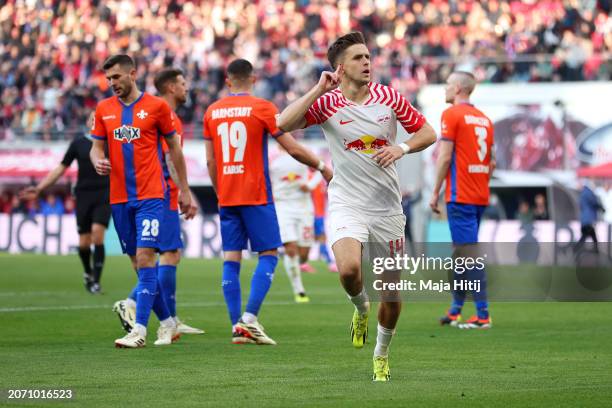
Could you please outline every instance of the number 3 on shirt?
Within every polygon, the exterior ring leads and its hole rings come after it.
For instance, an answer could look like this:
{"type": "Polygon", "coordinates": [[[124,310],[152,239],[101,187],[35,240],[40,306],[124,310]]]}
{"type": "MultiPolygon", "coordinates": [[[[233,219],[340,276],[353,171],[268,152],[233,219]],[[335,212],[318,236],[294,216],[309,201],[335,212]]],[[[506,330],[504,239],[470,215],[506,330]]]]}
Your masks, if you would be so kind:
{"type": "Polygon", "coordinates": [[[222,144],[223,161],[224,163],[231,162],[241,162],[243,161],[247,140],[247,130],[245,124],[240,121],[235,121],[231,123],[225,122],[218,125],[217,132],[220,135],[222,144]],[[230,159],[231,151],[230,153],[231,147],[235,149],[233,160],[230,159]]]}
{"type": "Polygon", "coordinates": [[[477,137],[478,147],[478,156],[481,162],[484,160],[487,154],[488,147],[486,142],[487,136],[487,129],[484,127],[476,126],[474,129],[477,137]]]}

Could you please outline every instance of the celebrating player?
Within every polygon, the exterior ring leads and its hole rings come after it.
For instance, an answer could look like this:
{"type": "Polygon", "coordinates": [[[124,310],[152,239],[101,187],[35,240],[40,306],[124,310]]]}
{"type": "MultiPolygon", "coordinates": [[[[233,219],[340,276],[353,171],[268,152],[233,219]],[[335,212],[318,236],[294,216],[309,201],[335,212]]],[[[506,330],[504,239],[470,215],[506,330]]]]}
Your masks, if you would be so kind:
{"type": "MultiPolygon", "coordinates": [[[[94,295],[101,292],[100,281],[105,259],[104,237],[109,221],[111,212],[109,202],[109,181],[108,176],[101,176],[96,173],[89,156],[92,144],[88,136],[78,136],[71,142],[60,164],[34,187],[29,187],[20,192],[20,198],[27,200],[35,199],[43,191],[54,184],[65,172],[76,158],[78,165],[78,172],[77,181],[74,191],[76,198],[76,213],[77,229],[79,236],[79,254],[84,270],[84,280],[85,288],[94,295]],[[93,242],[94,247],[92,264],[92,255],[91,246],[93,242]]],[[[88,118],[87,125],[90,129],[93,123],[94,112],[88,118]]]]}
{"type": "MultiPolygon", "coordinates": [[[[342,284],[355,308],[351,326],[352,345],[362,348],[368,332],[369,298],[363,285],[361,273],[362,243],[369,241],[400,247],[403,241],[405,220],[402,210],[398,175],[393,163],[405,154],[422,150],[434,143],[436,137],[432,128],[401,94],[390,87],[370,82],[371,73],[370,56],[362,33],[353,32],[337,39],[328,49],[328,59],[335,72],[323,72],[318,83],[306,94],[287,107],[281,114],[278,121],[280,129],[288,131],[316,124],[321,126],[329,144],[334,166],[334,177],[329,187],[329,210],[332,246],[338,267],[342,284]],[[395,144],[398,121],[408,133],[415,133],[407,143],[395,144]]],[[[378,333],[373,364],[375,381],[387,381],[389,377],[388,350],[401,309],[401,302],[387,302],[383,300],[378,311],[378,333]]]]}
{"type": "Polygon", "coordinates": [[[207,164],[213,186],[217,194],[220,208],[221,233],[224,256],[222,287],[232,326],[232,343],[277,344],[265,332],[257,317],[258,313],[271,284],[277,262],[277,248],[282,245],[272,194],[268,166],[267,135],[271,135],[297,160],[322,172],[327,180],[331,179],[331,171],[323,162],[294,140],[290,134],[282,134],[276,124],[277,108],[271,103],[250,95],[255,79],[251,63],[243,59],[236,59],[228,65],[226,82],[231,94],[209,106],[204,116],[204,137],[206,146],[207,164]],[[245,311],[241,316],[241,293],[239,277],[242,250],[247,248],[247,239],[252,250],[259,253],[259,260],[251,281],[251,289],[245,311]]]}
{"type": "MultiPolygon", "coordinates": [[[[440,213],[438,206],[439,192],[444,180],[446,180],[445,198],[447,205],[448,220],[456,256],[473,256],[478,253],[475,249],[478,242],[478,231],[481,217],[489,202],[489,180],[495,166],[493,146],[494,138],[492,123],[488,117],[470,103],[470,96],[476,85],[475,77],[469,72],[456,71],[448,77],[445,92],[446,102],[453,105],[442,113],[442,130],[441,147],[438,158],[436,179],[430,204],[431,209],[436,213],[440,213]]],[[[464,323],[460,323],[461,313],[466,295],[465,291],[452,291],[453,302],[446,315],[440,319],[441,324],[447,324],[464,328],[491,328],[491,320],[489,315],[486,288],[486,277],[484,268],[475,267],[461,274],[453,273],[453,280],[480,281],[480,290],[472,292],[478,314],[464,323]]]]}
{"type": "Polygon", "coordinates": [[[278,217],[281,238],[285,252],[283,258],[285,268],[293,289],[295,301],[299,303],[305,303],[310,301],[306,295],[301,276],[300,257],[304,254],[308,257],[308,252],[313,243],[313,232],[314,210],[310,192],[322,181],[321,174],[317,172],[309,180],[309,169],[295,160],[279,145],[280,155],[273,160],[270,167],[274,200],[278,217]]]}
{"type": "MultiPolygon", "coordinates": [[[[164,211],[164,234],[160,236],[160,253],[158,269],[158,278],[165,301],[172,318],[176,320],[178,334],[204,334],[203,330],[189,326],[178,319],[176,312],[176,274],[177,266],[180,260],[180,250],[183,246],[178,208],[178,175],[168,154],[168,146],[166,142],[162,141],[164,155],[163,162],[164,176],[167,183],[164,211]]],[[[177,107],[186,102],[187,98],[187,90],[186,81],[181,70],[169,68],[159,72],[156,77],[154,83],[159,94],[168,104],[175,114],[176,136],[182,148],[183,138],[182,122],[175,112],[177,107]]],[[[118,315],[123,327],[129,332],[135,324],[135,318],[137,291],[136,286],[127,299],[116,302],[113,309],[118,315]]],[[[192,196],[191,203],[195,207],[195,201],[192,196]]],[[[193,211],[197,211],[196,206],[193,211]]]]}
{"type": "Polygon", "coordinates": [[[138,284],[136,314],[136,325],[127,335],[115,341],[117,347],[136,348],[146,346],[146,329],[152,307],[161,321],[156,345],[168,345],[177,335],[175,321],[171,317],[158,285],[155,251],[160,249],[160,236],[166,233],[164,222],[164,199],[166,186],[161,161],[161,135],[166,139],[171,159],[179,177],[179,206],[189,219],[195,215],[187,182],[185,163],[180,144],[175,135],[175,117],[167,103],[162,99],[140,91],[135,84],[136,69],[131,57],[122,54],[109,57],[103,65],[106,77],[116,96],[101,101],[97,106],[91,134],[94,140],[90,156],[98,173],[104,175],[110,174],[110,201],[113,219],[124,253],[128,254],[138,274],[138,284]],[[108,144],[109,158],[105,158],[104,145],[108,144]]]}

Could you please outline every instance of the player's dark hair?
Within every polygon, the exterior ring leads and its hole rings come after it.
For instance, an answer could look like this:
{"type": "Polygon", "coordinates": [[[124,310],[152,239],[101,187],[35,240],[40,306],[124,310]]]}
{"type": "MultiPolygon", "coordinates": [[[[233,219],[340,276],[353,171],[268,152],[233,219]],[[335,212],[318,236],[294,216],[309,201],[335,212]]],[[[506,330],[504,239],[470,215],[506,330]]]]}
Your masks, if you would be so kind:
{"type": "Polygon", "coordinates": [[[160,95],[165,93],[165,88],[167,84],[171,83],[176,82],[178,77],[184,75],[181,69],[175,68],[166,68],[161,71],[155,76],[154,81],[154,85],[157,91],[160,95]]]}
{"type": "Polygon", "coordinates": [[[339,38],[328,48],[327,55],[328,60],[333,69],[336,69],[337,65],[337,62],[346,49],[353,45],[358,44],[366,44],[365,38],[361,32],[356,31],[345,35],[339,38]]]}
{"type": "Polygon", "coordinates": [[[253,68],[252,64],[248,61],[244,59],[236,59],[229,64],[227,68],[227,75],[239,80],[244,80],[251,76],[253,72],[253,68]]]}
{"type": "Polygon", "coordinates": [[[104,61],[103,66],[103,70],[107,70],[111,68],[116,65],[120,65],[122,68],[135,69],[135,63],[133,59],[129,55],[125,54],[117,54],[111,56],[104,61]]]}

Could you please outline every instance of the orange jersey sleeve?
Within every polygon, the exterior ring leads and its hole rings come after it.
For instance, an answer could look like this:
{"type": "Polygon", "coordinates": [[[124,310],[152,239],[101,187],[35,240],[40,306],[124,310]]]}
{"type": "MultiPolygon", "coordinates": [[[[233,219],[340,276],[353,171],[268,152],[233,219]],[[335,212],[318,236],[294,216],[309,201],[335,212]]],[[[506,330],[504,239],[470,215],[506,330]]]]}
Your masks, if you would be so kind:
{"type": "Polygon", "coordinates": [[[245,94],[234,94],[226,97],[212,104],[207,110],[204,116],[204,138],[212,141],[217,170],[218,197],[220,206],[259,205],[272,203],[272,193],[268,167],[268,135],[276,136],[283,134],[276,125],[277,109],[271,102],[245,94]]]}
{"type": "Polygon", "coordinates": [[[490,166],[494,137],[493,125],[488,117],[473,106],[468,104],[461,104],[450,107],[442,114],[442,140],[454,143],[451,163],[446,178],[446,185],[445,198],[447,202],[453,202],[478,205],[488,205],[489,197],[490,166]]]}

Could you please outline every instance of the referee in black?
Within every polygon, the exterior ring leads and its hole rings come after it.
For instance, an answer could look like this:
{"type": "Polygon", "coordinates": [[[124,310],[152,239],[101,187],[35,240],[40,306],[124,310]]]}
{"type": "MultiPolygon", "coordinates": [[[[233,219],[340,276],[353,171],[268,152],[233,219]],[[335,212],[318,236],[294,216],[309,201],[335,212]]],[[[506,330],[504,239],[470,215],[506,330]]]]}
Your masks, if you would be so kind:
{"type": "MultiPolygon", "coordinates": [[[[41,192],[53,184],[60,178],[75,159],[78,163],[78,176],[74,192],[76,200],[76,212],[77,228],[79,236],[79,255],[84,268],[84,283],[87,290],[93,294],[101,293],[100,280],[105,258],[104,236],[109,223],[111,211],[109,203],[109,176],[101,176],[97,174],[90,160],[89,154],[93,142],[86,136],[82,135],[76,137],[70,144],[61,163],[44,178],[37,186],[28,187],[20,192],[20,198],[27,200],[36,199],[41,192]],[[93,254],[93,263],[91,247],[92,243],[94,247],[93,254]]],[[[94,113],[88,117],[87,129],[92,128],[94,113]]]]}

